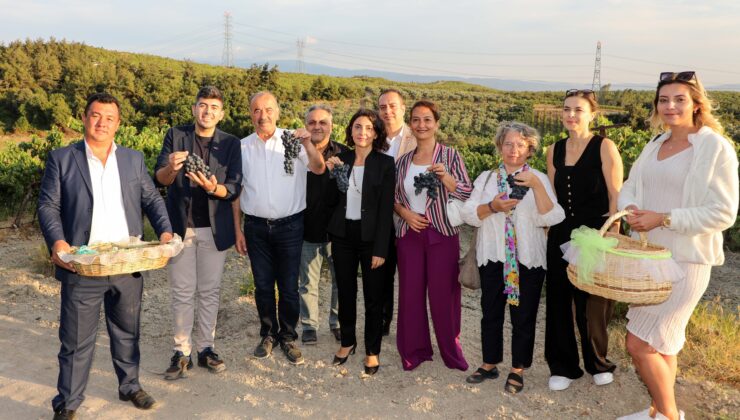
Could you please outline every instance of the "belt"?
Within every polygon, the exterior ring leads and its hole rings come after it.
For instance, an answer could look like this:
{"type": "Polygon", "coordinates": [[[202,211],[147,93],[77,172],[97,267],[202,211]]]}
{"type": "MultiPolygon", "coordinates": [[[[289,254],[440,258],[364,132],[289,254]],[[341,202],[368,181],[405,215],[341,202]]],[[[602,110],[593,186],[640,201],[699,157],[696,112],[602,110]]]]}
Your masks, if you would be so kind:
{"type": "Polygon", "coordinates": [[[302,217],[303,215],[303,210],[297,213],[286,217],[280,218],[264,218],[250,215],[246,214],[246,218],[252,221],[270,226],[277,226],[289,223],[302,217]]]}

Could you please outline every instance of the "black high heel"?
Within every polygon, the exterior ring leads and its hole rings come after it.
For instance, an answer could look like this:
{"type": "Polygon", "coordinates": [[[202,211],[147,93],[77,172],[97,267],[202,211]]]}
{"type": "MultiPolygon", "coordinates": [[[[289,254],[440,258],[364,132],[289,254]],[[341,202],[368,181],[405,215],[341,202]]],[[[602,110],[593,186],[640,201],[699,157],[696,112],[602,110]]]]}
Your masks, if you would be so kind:
{"type": "Polygon", "coordinates": [[[356,342],[351,348],[347,356],[343,357],[340,357],[335,354],[333,360],[332,365],[336,366],[341,365],[347,362],[349,355],[353,355],[355,352],[357,346],[356,342]]]}
{"type": "Polygon", "coordinates": [[[375,375],[378,371],[380,366],[379,362],[379,358],[378,360],[378,365],[374,366],[371,367],[371,366],[364,365],[364,371],[366,375],[370,376],[375,375]]]}

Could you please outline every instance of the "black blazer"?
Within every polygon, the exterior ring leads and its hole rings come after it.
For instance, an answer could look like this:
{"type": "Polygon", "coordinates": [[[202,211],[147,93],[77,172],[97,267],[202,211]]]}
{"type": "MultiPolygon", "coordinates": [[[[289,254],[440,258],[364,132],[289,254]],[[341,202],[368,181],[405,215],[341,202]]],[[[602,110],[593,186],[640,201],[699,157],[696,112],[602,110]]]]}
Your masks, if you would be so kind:
{"type": "MultiPolygon", "coordinates": [[[[373,242],[373,256],[386,258],[387,254],[391,229],[394,200],[395,172],[394,158],[374,150],[366,157],[362,188],[361,219],[361,240],[373,242]]],[[[330,235],[345,237],[347,195],[338,190],[336,183],[332,183],[335,191],[332,213],[327,230],[330,235]]],[[[339,159],[350,166],[350,173],[356,156],[355,151],[351,150],[338,155],[339,159]]]]}
{"type": "MultiPolygon", "coordinates": [[[[64,240],[72,246],[79,246],[87,244],[89,240],[92,220],[93,202],[92,187],[85,149],[84,140],[53,151],[49,154],[41,184],[38,206],[39,223],[49,250],[57,240],[64,240]]],[[[165,232],[172,232],[164,202],[148,173],[142,153],[118,145],[115,154],[119,171],[123,203],[130,237],[143,235],[142,209],[145,212],[158,236],[165,232]]],[[[76,274],[56,266],[56,279],[63,280],[74,278],[76,274]]]]}
{"type": "MultiPolygon", "coordinates": [[[[232,135],[216,129],[210,148],[210,152],[208,164],[212,173],[216,176],[218,183],[226,187],[227,195],[222,198],[208,195],[208,208],[210,219],[210,223],[217,249],[222,252],[235,244],[235,230],[232,209],[232,201],[238,198],[241,189],[242,175],[241,148],[239,139],[232,135]]],[[[175,233],[183,237],[187,226],[187,212],[191,198],[190,181],[181,169],[171,185],[167,186],[166,206],[175,233]]],[[[154,170],[155,174],[159,169],[168,165],[168,157],[172,152],[181,151],[193,152],[193,143],[195,139],[195,128],[193,124],[171,128],[167,133],[154,170]]],[[[156,174],[154,179],[157,186],[164,187],[156,179],[156,174]]]]}

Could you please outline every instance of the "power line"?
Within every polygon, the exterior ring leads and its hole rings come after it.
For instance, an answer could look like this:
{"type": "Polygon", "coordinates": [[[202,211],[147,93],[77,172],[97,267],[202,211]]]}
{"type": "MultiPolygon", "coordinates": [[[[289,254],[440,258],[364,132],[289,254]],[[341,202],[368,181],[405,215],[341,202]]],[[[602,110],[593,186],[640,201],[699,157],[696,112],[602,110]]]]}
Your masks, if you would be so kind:
{"type": "Polygon", "coordinates": [[[654,64],[676,67],[684,68],[688,68],[690,67],[694,69],[699,70],[717,72],[725,73],[730,74],[740,75],[740,72],[719,69],[699,67],[693,66],[688,66],[681,64],[674,64],[647,60],[627,57],[617,55],[607,54],[608,57],[610,57],[622,60],[654,64]]]}

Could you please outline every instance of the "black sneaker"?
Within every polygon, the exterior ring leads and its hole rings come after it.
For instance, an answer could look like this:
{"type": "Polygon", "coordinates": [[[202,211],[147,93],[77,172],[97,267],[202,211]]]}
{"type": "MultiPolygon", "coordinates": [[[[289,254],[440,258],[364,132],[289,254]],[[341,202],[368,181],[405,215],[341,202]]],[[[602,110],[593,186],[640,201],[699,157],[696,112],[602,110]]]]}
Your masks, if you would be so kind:
{"type": "Polygon", "coordinates": [[[286,356],[289,362],[294,365],[300,365],[304,363],[304,359],[300,350],[296,344],[292,341],[288,342],[280,342],[280,346],[282,350],[286,356]]]}
{"type": "Polygon", "coordinates": [[[222,359],[213,351],[211,347],[207,347],[202,351],[198,353],[198,366],[206,368],[212,373],[219,373],[227,369],[222,359]]]}
{"type": "Polygon", "coordinates": [[[175,351],[174,355],[172,356],[170,365],[164,374],[165,379],[170,380],[174,380],[183,377],[187,376],[187,371],[193,367],[193,363],[190,356],[186,356],[180,351],[175,351]]]}
{"type": "Polygon", "coordinates": [[[331,328],[331,331],[337,342],[340,342],[341,340],[341,332],[340,328],[331,328]]]}
{"type": "Polygon", "coordinates": [[[271,336],[263,337],[259,344],[256,347],[253,353],[253,357],[260,359],[268,357],[271,353],[273,348],[274,342],[274,338],[271,336]]]}
{"type": "Polygon", "coordinates": [[[317,334],[315,330],[304,330],[302,333],[302,337],[301,339],[303,344],[308,345],[313,345],[317,344],[317,334]]]}

